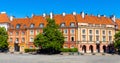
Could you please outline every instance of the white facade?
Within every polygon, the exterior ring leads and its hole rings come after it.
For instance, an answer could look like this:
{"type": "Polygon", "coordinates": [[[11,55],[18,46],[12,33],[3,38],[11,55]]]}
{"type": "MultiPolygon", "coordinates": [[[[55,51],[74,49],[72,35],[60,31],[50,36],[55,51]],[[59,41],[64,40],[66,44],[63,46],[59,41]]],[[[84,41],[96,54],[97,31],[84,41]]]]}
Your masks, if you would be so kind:
{"type": "Polygon", "coordinates": [[[8,23],[0,23],[0,27],[5,27],[6,31],[7,31],[9,26],[8,23]]]}

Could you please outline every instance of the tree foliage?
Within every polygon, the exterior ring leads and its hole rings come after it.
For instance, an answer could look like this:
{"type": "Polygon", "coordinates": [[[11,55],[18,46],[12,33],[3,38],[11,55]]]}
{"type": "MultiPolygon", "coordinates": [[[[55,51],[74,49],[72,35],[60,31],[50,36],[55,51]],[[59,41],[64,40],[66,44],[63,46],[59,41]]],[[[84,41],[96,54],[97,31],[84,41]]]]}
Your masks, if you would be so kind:
{"type": "Polygon", "coordinates": [[[40,47],[41,45],[41,49],[45,52],[50,53],[55,53],[61,50],[62,47],[64,42],[64,37],[62,33],[58,30],[59,26],[56,24],[54,19],[47,19],[48,24],[47,25],[44,29],[43,27],[43,33],[38,34],[35,38],[34,41],[34,43],[36,47],[40,47]]]}
{"type": "Polygon", "coordinates": [[[6,29],[4,27],[0,27],[0,50],[6,50],[8,48],[8,44],[7,41],[8,37],[6,29]]]}
{"type": "Polygon", "coordinates": [[[115,36],[115,40],[114,45],[116,49],[120,49],[120,31],[116,33],[115,36]]]}

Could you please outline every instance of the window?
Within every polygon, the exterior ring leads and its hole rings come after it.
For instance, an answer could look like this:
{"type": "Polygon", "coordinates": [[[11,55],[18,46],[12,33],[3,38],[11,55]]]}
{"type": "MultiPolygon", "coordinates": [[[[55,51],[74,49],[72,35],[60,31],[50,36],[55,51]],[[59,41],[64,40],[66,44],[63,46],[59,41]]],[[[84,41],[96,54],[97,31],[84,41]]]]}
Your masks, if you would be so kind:
{"type": "Polygon", "coordinates": [[[100,25],[99,24],[95,24],[96,27],[100,27],[100,25]]]}
{"type": "Polygon", "coordinates": [[[68,37],[64,37],[66,38],[63,40],[68,41],[68,37]]]}
{"type": "Polygon", "coordinates": [[[34,31],[32,30],[30,30],[30,35],[34,35],[34,31]]]}
{"type": "Polygon", "coordinates": [[[18,30],[20,28],[20,24],[17,24],[16,27],[18,30]]]}
{"type": "Polygon", "coordinates": [[[99,30],[96,30],[96,34],[99,34],[99,30]]]}
{"type": "Polygon", "coordinates": [[[12,42],[13,40],[11,37],[9,41],[12,42]]]}
{"type": "Polygon", "coordinates": [[[85,34],[85,29],[84,30],[83,28],[82,33],[85,34]]]}
{"type": "Polygon", "coordinates": [[[74,34],[74,29],[71,29],[71,34],[74,34]]]}
{"type": "Polygon", "coordinates": [[[112,36],[109,36],[109,41],[112,41],[112,36]]]}
{"type": "Polygon", "coordinates": [[[102,39],[102,41],[106,41],[106,36],[103,36],[102,39]]]}
{"type": "Polygon", "coordinates": [[[22,38],[22,42],[25,42],[25,38],[22,38]]]}
{"type": "Polygon", "coordinates": [[[33,49],[33,46],[30,46],[30,49],[33,49]]]}
{"type": "Polygon", "coordinates": [[[12,33],[14,32],[10,32],[10,35],[14,34],[12,33]]]}
{"type": "Polygon", "coordinates": [[[69,48],[74,48],[74,45],[73,45],[69,48]]]}
{"type": "Polygon", "coordinates": [[[34,41],[33,37],[30,37],[30,42],[33,42],[34,41]]]}
{"type": "Polygon", "coordinates": [[[74,41],[74,37],[71,37],[71,41],[74,41]]]}
{"type": "Polygon", "coordinates": [[[89,34],[92,34],[92,30],[89,30],[89,34]]]}
{"type": "Polygon", "coordinates": [[[16,39],[15,43],[19,43],[19,38],[16,38],[16,39]]]}
{"type": "Polygon", "coordinates": [[[109,33],[110,36],[112,34],[110,30],[109,33]]]}
{"type": "Polygon", "coordinates": [[[25,32],[23,30],[22,35],[25,35],[25,32]]]}
{"type": "Polygon", "coordinates": [[[64,29],[64,34],[67,34],[68,33],[67,29],[64,29]]]}
{"type": "Polygon", "coordinates": [[[93,38],[91,34],[89,37],[89,41],[92,41],[92,37],[93,38]]]}
{"type": "Polygon", "coordinates": [[[102,31],[103,35],[105,35],[105,30],[102,31]]]}
{"type": "Polygon", "coordinates": [[[73,27],[75,26],[75,23],[71,22],[73,23],[70,23],[70,26],[73,27]]]}
{"type": "Polygon", "coordinates": [[[16,32],[16,35],[19,35],[19,32],[16,32]]]}
{"type": "Polygon", "coordinates": [[[36,30],[36,34],[39,34],[41,32],[38,30],[36,30]]]}
{"type": "Polygon", "coordinates": [[[82,35],[82,41],[86,41],[86,35],[82,35]]]}
{"type": "Polygon", "coordinates": [[[68,48],[65,44],[64,48],[68,48]]]}
{"type": "Polygon", "coordinates": [[[92,27],[93,27],[93,24],[90,24],[87,26],[92,27]]]}
{"type": "Polygon", "coordinates": [[[106,25],[101,25],[101,27],[106,27],[106,25]]]}
{"type": "Polygon", "coordinates": [[[34,24],[32,24],[31,23],[30,28],[34,28],[34,24]]]}
{"type": "Polygon", "coordinates": [[[44,24],[42,23],[38,26],[41,28],[45,27],[44,26],[44,24]]]}
{"type": "Polygon", "coordinates": [[[96,36],[96,41],[99,41],[99,36],[96,36]]]}
{"type": "Polygon", "coordinates": [[[60,27],[61,25],[61,27],[65,27],[65,23],[61,23],[60,27]]]}

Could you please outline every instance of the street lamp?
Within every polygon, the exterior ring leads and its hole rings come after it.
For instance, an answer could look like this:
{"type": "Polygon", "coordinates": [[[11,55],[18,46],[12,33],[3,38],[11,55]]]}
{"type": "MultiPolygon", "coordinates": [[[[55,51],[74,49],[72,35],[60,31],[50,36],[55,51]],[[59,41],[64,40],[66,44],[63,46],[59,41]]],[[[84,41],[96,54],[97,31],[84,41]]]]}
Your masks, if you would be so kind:
{"type": "Polygon", "coordinates": [[[96,44],[99,45],[100,43],[100,41],[96,41],[96,44]]]}

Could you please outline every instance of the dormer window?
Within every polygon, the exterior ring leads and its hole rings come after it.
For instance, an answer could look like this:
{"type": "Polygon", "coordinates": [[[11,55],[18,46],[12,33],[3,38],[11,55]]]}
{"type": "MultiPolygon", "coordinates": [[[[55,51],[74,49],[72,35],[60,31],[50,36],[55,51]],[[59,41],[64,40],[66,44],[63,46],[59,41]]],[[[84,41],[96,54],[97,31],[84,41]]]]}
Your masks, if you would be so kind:
{"type": "Polygon", "coordinates": [[[65,23],[61,23],[60,27],[61,25],[61,27],[65,27],[65,23]]]}
{"type": "Polygon", "coordinates": [[[72,27],[76,26],[75,25],[75,23],[71,22],[70,25],[72,27]]]}
{"type": "Polygon", "coordinates": [[[18,30],[20,28],[20,24],[17,24],[16,27],[18,30]]]}
{"type": "Polygon", "coordinates": [[[42,23],[38,26],[41,28],[45,27],[44,26],[44,24],[42,23]]]}
{"type": "Polygon", "coordinates": [[[34,24],[32,24],[31,23],[30,28],[34,28],[34,24]]]}

